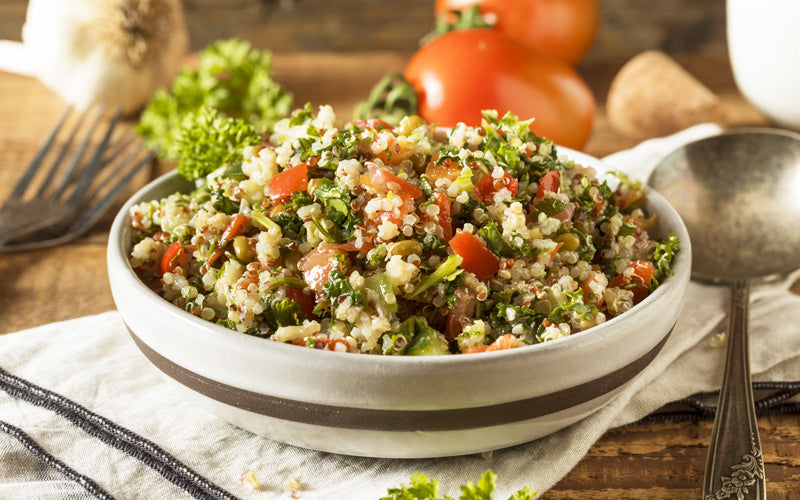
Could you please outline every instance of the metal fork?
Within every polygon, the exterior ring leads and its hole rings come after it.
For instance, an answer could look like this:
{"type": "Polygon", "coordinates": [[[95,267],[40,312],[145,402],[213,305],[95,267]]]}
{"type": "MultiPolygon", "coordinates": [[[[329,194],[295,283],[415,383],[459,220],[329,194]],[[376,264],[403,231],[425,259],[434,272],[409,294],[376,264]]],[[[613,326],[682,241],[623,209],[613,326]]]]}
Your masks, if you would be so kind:
{"type": "Polygon", "coordinates": [[[80,113],[76,118],[72,108],[67,108],[45,140],[0,209],[0,252],[34,249],[54,246],[74,240],[89,230],[114,202],[139,170],[153,158],[154,152],[148,151],[131,130],[114,135],[120,118],[120,110],[115,111],[108,117],[104,108],[95,108],[80,113]],[[67,121],[73,122],[71,128],[63,127],[67,121]]]}

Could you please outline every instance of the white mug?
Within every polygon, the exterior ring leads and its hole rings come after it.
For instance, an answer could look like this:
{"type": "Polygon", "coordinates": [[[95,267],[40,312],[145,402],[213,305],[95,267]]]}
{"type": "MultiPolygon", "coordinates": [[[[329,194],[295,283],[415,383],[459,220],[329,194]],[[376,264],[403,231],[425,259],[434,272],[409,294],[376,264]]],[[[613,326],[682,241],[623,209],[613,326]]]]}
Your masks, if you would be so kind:
{"type": "Polygon", "coordinates": [[[745,97],[778,125],[800,130],[800,0],[727,0],[727,35],[729,55],[736,84],[745,97]]]}

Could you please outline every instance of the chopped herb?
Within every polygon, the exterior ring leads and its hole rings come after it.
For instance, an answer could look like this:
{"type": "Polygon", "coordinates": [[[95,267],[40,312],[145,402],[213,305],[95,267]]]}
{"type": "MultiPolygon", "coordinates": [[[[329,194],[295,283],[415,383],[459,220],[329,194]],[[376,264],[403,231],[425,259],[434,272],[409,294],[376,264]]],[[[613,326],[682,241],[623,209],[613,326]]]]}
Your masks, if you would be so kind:
{"type": "Polygon", "coordinates": [[[582,319],[588,318],[593,314],[597,312],[597,308],[591,304],[584,304],[583,293],[581,289],[574,291],[562,291],[561,302],[553,308],[549,315],[549,319],[555,323],[564,323],[569,319],[569,315],[573,315],[577,318],[582,319]]]}
{"type": "Polygon", "coordinates": [[[636,227],[632,225],[626,224],[622,224],[618,232],[618,236],[626,236],[634,234],[636,231],[636,227]]]}
{"type": "Polygon", "coordinates": [[[653,254],[654,272],[654,276],[650,286],[651,290],[656,288],[666,277],[674,274],[671,268],[671,263],[674,257],[680,252],[679,239],[675,233],[670,233],[665,240],[659,240],[653,254]]]}
{"type": "MultiPolygon", "coordinates": [[[[429,478],[423,473],[417,471],[411,475],[409,484],[387,489],[388,496],[383,497],[379,500],[456,500],[450,496],[439,497],[440,483],[436,478],[429,478]]],[[[491,470],[487,470],[481,477],[477,483],[468,482],[460,487],[461,493],[458,500],[494,500],[494,494],[496,487],[497,476],[491,470]]],[[[530,486],[525,486],[511,495],[507,500],[533,500],[538,492],[532,490],[530,486]]]]}
{"type": "Polygon", "coordinates": [[[278,326],[295,326],[301,324],[300,318],[303,314],[297,303],[290,298],[287,297],[280,300],[272,302],[270,309],[273,317],[278,326]]]}
{"type": "Polygon", "coordinates": [[[224,195],[224,190],[215,190],[211,197],[212,207],[219,212],[231,215],[239,212],[240,204],[224,195]]]}
{"type": "Polygon", "coordinates": [[[347,277],[346,277],[338,267],[332,270],[329,275],[328,280],[323,286],[323,290],[330,300],[332,305],[349,297],[353,305],[363,305],[362,291],[358,290],[354,290],[347,277]]]}
{"type": "Polygon", "coordinates": [[[447,249],[447,242],[442,238],[432,233],[426,233],[423,235],[418,236],[418,240],[422,243],[424,252],[430,252],[441,256],[446,255],[447,249]]]}
{"type": "Polygon", "coordinates": [[[503,238],[498,227],[494,221],[489,221],[485,226],[478,230],[478,234],[483,238],[490,250],[502,257],[513,257],[513,250],[503,238]]]}
{"type": "Polygon", "coordinates": [[[551,217],[556,215],[565,211],[569,208],[569,204],[566,203],[557,198],[553,197],[545,197],[535,205],[535,208],[540,211],[551,217]]]}

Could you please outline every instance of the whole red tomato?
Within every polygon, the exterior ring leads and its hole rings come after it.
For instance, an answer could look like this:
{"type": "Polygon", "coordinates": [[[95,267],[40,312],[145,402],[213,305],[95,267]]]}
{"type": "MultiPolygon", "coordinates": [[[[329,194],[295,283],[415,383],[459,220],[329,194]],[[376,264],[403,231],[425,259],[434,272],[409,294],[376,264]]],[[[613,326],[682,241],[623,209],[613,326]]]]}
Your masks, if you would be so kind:
{"type": "Polygon", "coordinates": [[[417,92],[419,100],[419,115],[427,121],[444,126],[455,126],[459,121],[474,127],[481,123],[481,110],[496,109],[501,116],[509,111],[522,119],[535,118],[532,128],[535,133],[548,138],[561,145],[576,149],[583,148],[591,132],[595,108],[595,103],[591,90],[576,72],[566,64],[509,38],[498,31],[485,29],[472,29],[444,34],[421,48],[408,63],[404,76],[417,92]]]}
{"type": "Polygon", "coordinates": [[[575,65],[586,53],[594,40],[599,20],[599,8],[597,0],[436,0],[435,11],[437,16],[453,10],[461,11],[473,5],[479,4],[482,14],[493,14],[496,18],[494,26],[509,37],[554,56],[571,65],[575,65]]]}

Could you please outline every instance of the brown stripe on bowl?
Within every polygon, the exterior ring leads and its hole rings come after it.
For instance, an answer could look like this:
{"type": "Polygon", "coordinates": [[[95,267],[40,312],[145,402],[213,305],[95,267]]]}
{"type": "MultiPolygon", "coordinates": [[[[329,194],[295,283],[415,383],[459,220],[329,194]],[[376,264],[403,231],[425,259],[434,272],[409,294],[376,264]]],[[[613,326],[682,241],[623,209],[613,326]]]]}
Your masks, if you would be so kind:
{"type": "Polygon", "coordinates": [[[603,376],[580,385],[536,397],[493,405],[450,409],[408,410],[361,408],[320,404],[276,397],[247,390],[218,382],[182,367],[155,351],[128,328],[129,333],[138,347],[151,363],[166,375],[193,391],[220,402],[246,411],[284,420],[307,424],[321,424],[330,427],[379,431],[436,431],[469,429],[500,425],[526,420],[558,412],[591,400],[612,391],[631,379],[645,368],[656,356],[668,339],[672,330],[648,352],[632,362],[603,376]]]}

